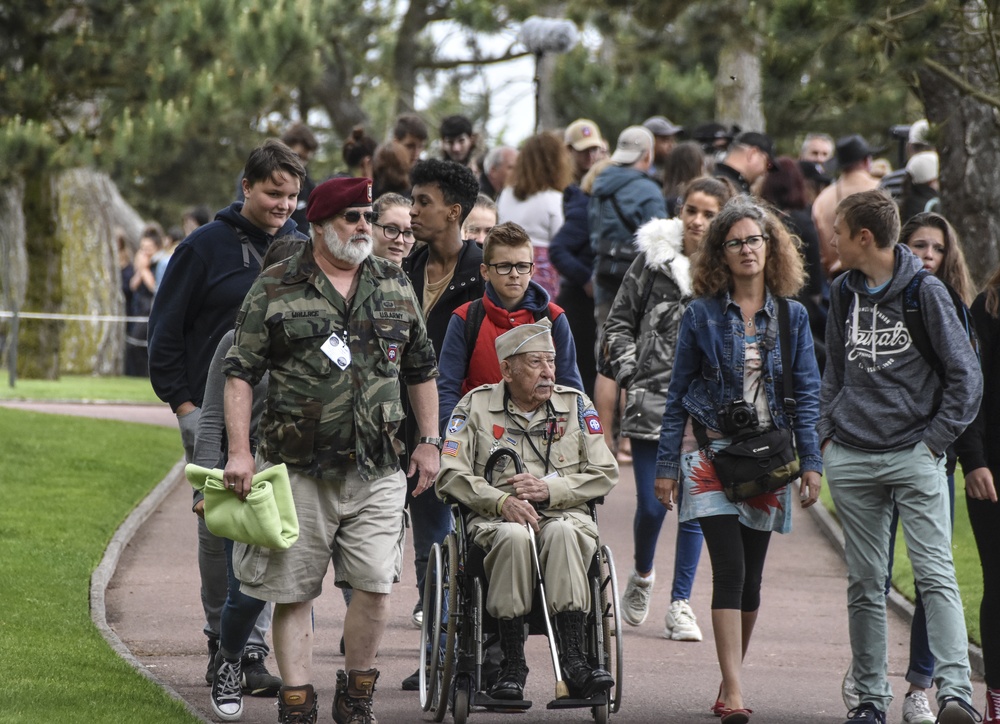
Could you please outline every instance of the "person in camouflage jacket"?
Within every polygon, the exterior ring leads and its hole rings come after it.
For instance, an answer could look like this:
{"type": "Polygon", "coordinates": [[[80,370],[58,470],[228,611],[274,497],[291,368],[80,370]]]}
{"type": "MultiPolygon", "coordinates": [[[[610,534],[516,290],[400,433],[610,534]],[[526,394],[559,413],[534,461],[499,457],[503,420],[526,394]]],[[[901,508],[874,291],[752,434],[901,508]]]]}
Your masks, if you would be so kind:
{"type": "Polygon", "coordinates": [[[373,662],[389,615],[389,591],[399,577],[402,562],[404,482],[394,435],[405,416],[400,400],[400,380],[406,384],[422,436],[410,459],[410,475],[417,474],[420,493],[431,486],[440,466],[435,357],[412,287],[400,268],[371,255],[371,183],[369,179],[336,178],[319,185],[310,197],[307,213],[314,242],[299,253],[265,271],[250,290],[238,315],[234,345],[226,356],[225,408],[230,453],[223,480],[234,493],[245,499],[256,467],[247,445],[250,389],[265,371],[271,373],[267,401],[258,432],[258,460],[262,465],[285,463],[289,468],[301,536],[288,550],[276,551],[241,545],[234,552],[234,565],[243,593],[274,602],[275,655],[285,684],[279,692],[279,721],[314,722],[317,710],[316,693],[310,681],[312,656],[311,609],[332,558],[337,584],[354,590],[344,624],[345,670],[338,673],[333,716],[338,723],[373,724],[372,697],[378,674],[373,662]]]}

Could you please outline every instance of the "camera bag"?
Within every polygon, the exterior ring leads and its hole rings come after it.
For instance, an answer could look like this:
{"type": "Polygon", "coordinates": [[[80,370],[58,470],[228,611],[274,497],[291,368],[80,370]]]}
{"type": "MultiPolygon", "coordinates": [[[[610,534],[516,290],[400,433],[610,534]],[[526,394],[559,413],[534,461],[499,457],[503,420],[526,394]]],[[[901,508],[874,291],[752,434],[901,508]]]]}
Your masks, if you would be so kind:
{"type": "MultiPolygon", "coordinates": [[[[699,438],[699,443],[705,450],[712,462],[726,497],[732,502],[740,502],[762,494],[779,490],[800,476],[800,468],[794,447],[792,431],[785,429],[776,429],[737,438],[729,446],[713,452],[707,444],[699,438]]],[[[787,418],[794,420],[796,406],[792,382],[788,301],[784,298],[777,297],[778,332],[782,364],[783,401],[787,418]]],[[[696,424],[696,435],[701,426],[696,424]]]]}

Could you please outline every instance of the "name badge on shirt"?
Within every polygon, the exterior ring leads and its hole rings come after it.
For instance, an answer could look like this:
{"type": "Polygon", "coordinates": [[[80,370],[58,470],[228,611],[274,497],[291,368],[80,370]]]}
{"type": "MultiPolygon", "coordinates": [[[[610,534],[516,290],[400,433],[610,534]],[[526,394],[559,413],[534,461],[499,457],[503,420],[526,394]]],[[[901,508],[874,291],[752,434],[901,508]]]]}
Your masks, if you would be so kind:
{"type": "Polygon", "coordinates": [[[344,341],[334,332],[321,346],[321,351],[342,370],[346,370],[351,363],[352,358],[350,349],[344,341]]]}

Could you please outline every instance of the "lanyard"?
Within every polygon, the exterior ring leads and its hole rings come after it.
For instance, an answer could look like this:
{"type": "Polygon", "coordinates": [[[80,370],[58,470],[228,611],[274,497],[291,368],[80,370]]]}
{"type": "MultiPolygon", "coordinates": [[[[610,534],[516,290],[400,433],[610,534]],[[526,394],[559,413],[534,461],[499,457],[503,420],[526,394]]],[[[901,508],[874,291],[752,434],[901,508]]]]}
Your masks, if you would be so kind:
{"type": "Polygon", "coordinates": [[[521,425],[519,421],[507,412],[507,405],[509,401],[509,391],[505,390],[504,399],[505,419],[509,420],[523,433],[523,437],[538,459],[544,466],[544,476],[549,474],[551,447],[555,429],[555,412],[550,401],[546,401],[546,417],[545,426],[542,432],[542,436],[546,444],[546,449],[544,458],[533,442],[529,431],[521,425]]]}

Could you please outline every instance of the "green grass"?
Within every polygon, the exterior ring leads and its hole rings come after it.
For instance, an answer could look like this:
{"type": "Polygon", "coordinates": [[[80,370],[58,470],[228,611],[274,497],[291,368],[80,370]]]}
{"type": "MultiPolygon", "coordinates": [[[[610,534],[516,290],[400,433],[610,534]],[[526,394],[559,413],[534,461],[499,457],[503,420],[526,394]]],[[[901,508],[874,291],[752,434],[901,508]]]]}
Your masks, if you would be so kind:
{"type": "Polygon", "coordinates": [[[125,721],[196,722],[184,707],[118,657],[99,634],[89,618],[89,581],[115,529],[182,455],[176,430],[150,426],[40,414],[0,409],[0,583],[0,722],[66,721],[110,724],[125,721]]]}
{"type": "MultiPolygon", "coordinates": [[[[965,486],[963,473],[959,467],[956,471],[956,496],[954,529],[952,549],[969,637],[973,642],[980,643],[979,609],[983,591],[982,575],[979,557],[968,516],[965,500],[965,486]]],[[[912,567],[907,554],[903,533],[901,527],[896,536],[893,573],[893,586],[912,602],[915,594],[912,567]]],[[[824,478],[821,500],[829,511],[836,513],[829,491],[829,487],[824,478]]]]}
{"type": "Polygon", "coordinates": [[[133,377],[104,377],[73,375],[62,376],[59,380],[18,379],[13,389],[9,384],[9,378],[5,373],[0,380],[0,400],[75,401],[99,401],[133,403],[161,404],[153,391],[149,379],[133,377]]]}

